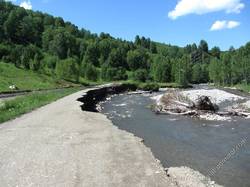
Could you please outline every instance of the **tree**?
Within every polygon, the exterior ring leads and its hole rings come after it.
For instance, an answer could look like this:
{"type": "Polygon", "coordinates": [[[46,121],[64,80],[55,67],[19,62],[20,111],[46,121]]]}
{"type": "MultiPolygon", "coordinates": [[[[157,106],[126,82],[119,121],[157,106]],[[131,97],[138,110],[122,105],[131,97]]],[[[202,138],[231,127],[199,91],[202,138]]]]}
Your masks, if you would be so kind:
{"type": "Polygon", "coordinates": [[[157,55],[153,60],[153,64],[151,66],[151,74],[153,75],[153,79],[158,82],[170,82],[171,80],[171,64],[169,59],[161,55],[157,55]]]}
{"type": "Polygon", "coordinates": [[[192,46],[191,45],[187,45],[184,49],[185,53],[187,54],[191,54],[192,50],[192,46]]]}
{"type": "Polygon", "coordinates": [[[4,23],[4,30],[5,34],[9,39],[11,41],[15,43],[17,43],[21,44],[21,43],[23,40],[23,38],[20,38],[21,33],[20,28],[20,24],[21,24],[24,17],[28,15],[24,9],[18,9],[20,8],[16,9],[15,9],[10,12],[8,17],[6,21],[4,23]]]}
{"type": "Polygon", "coordinates": [[[78,60],[73,58],[69,58],[67,59],[58,61],[56,65],[56,73],[60,78],[71,81],[78,82],[79,78],[79,66],[77,61],[78,60]]]}
{"type": "Polygon", "coordinates": [[[141,46],[141,40],[139,36],[137,35],[135,38],[135,45],[140,46],[141,46]]]}
{"type": "Polygon", "coordinates": [[[49,34],[44,36],[43,38],[46,39],[46,43],[44,44],[45,46],[49,44],[49,50],[51,53],[52,54],[57,56],[61,59],[63,59],[67,58],[68,54],[68,52],[69,50],[71,54],[70,54],[71,56],[76,55],[80,52],[78,52],[79,47],[77,44],[75,37],[63,29],[61,28],[53,31],[52,37],[49,34]],[[51,38],[53,37],[53,39],[52,40],[48,42],[47,40],[51,38]]]}
{"type": "Polygon", "coordinates": [[[118,49],[112,49],[111,53],[110,54],[108,59],[108,63],[110,67],[117,67],[115,68],[122,67],[127,68],[126,56],[126,52],[121,48],[116,48],[118,49]]]}
{"type": "Polygon", "coordinates": [[[150,49],[150,45],[151,41],[149,38],[145,39],[147,38],[143,37],[141,39],[141,47],[148,49],[150,49]]]}
{"type": "Polygon", "coordinates": [[[150,42],[150,49],[151,53],[156,54],[157,54],[157,47],[155,43],[156,42],[150,42]]]}
{"type": "Polygon", "coordinates": [[[39,47],[38,49],[35,45],[30,44],[32,45],[29,45],[26,47],[22,49],[21,59],[21,63],[23,66],[24,67],[27,69],[32,69],[32,62],[33,64],[32,60],[33,61],[36,54],[40,53],[39,47]]]}
{"type": "Polygon", "coordinates": [[[128,52],[127,57],[127,62],[129,66],[130,70],[134,71],[141,68],[141,69],[149,67],[148,66],[148,60],[149,58],[145,51],[146,50],[138,49],[140,50],[136,49],[138,50],[130,51],[128,52]]]}
{"type": "Polygon", "coordinates": [[[187,86],[189,82],[188,73],[188,58],[184,56],[181,59],[177,60],[177,67],[175,75],[175,82],[182,86],[186,87],[187,86]]]}
{"type": "Polygon", "coordinates": [[[198,63],[196,64],[192,67],[192,82],[195,83],[201,83],[202,78],[201,71],[202,73],[201,65],[198,63]]]}
{"type": "Polygon", "coordinates": [[[85,74],[85,78],[92,81],[97,81],[98,77],[98,72],[94,65],[88,63],[88,65],[87,63],[84,70],[85,74]]]}
{"type": "Polygon", "coordinates": [[[209,76],[211,81],[216,84],[220,84],[222,79],[221,76],[221,65],[220,61],[216,58],[213,58],[211,61],[210,65],[209,63],[209,76]]]}
{"type": "Polygon", "coordinates": [[[98,66],[99,64],[99,60],[98,62],[99,56],[99,51],[96,43],[95,43],[88,45],[83,61],[83,63],[90,64],[95,65],[93,66],[98,66]]]}
{"type": "Polygon", "coordinates": [[[148,79],[148,73],[146,69],[139,69],[135,71],[133,77],[133,78],[135,81],[144,82],[148,79]]]}
{"type": "Polygon", "coordinates": [[[136,36],[134,42],[125,41],[121,39],[117,39],[105,33],[98,35],[84,29],[79,30],[77,26],[69,22],[64,22],[63,18],[57,18],[40,12],[36,12],[19,7],[5,1],[0,0],[0,59],[5,62],[12,63],[21,68],[30,69],[51,75],[57,74],[58,76],[71,81],[77,81],[77,69],[80,69],[81,76],[94,81],[101,78],[108,81],[119,80],[134,79],[139,81],[176,82],[182,85],[186,85],[190,82],[198,83],[212,81],[218,84],[250,84],[250,42],[238,49],[231,48],[227,51],[220,51],[219,47],[213,47],[210,51],[206,40],[201,40],[198,47],[195,43],[182,48],[177,46],[168,45],[154,42],[149,38],[136,36]]]}
{"type": "Polygon", "coordinates": [[[204,52],[208,53],[208,45],[206,41],[205,40],[201,40],[199,46],[199,50],[204,52]]]}
{"type": "Polygon", "coordinates": [[[65,25],[63,18],[59,17],[58,17],[54,19],[55,21],[55,26],[58,27],[64,27],[65,25]]]}
{"type": "Polygon", "coordinates": [[[121,67],[115,68],[116,67],[111,67],[105,64],[102,67],[101,75],[103,80],[107,81],[111,81],[126,80],[128,77],[126,73],[126,69],[121,67]]]}
{"type": "Polygon", "coordinates": [[[36,53],[33,60],[31,64],[31,69],[35,71],[39,71],[41,64],[42,55],[38,53],[36,53]]]}
{"type": "MultiPolygon", "coordinates": [[[[98,46],[100,54],[104,59],[104,61],[107,60],[112,49],[112,45],[110,40],[108,39],[104,39],[98,43],[98,46]]],[[[105,36],[101,36],[104,38],[105,38],[105,36]]]]}
{"type": "Polygon", "coordinates": [[[221,72],[222,70],[221,74],[223,82],[223,85],[230,85],[231,83],[232,74],[231,71],[231,58],[230,54],[223,54],[222,59],[222,63],[221,72]]]}
{"type": "Polygon", "coordinates": [[[194,42],[191,47],[191,51],[194,52],[198,49],[196,44],[194,42]]]}
{"type": "Polygon", "coordinates": [[[47,14],[44,14],[43,23],[44,26],[46,27],[50,27],[54,25],[55,25],[55,21],[53,17],[47,14]]]}
{"type": "Polygon", "coordinates": [[[10,49],[9,47],[0,43],[0,58],[1,60],[4,56],[8,56],[9,55],[11,50],[10,49]]]}
{"type": "Polygon", "coordinates": [[[211,54],[212,56],[217,58],[220,59],[220,54],[221,52],[219,47],[213,47],[211,50],[211,54]]]}

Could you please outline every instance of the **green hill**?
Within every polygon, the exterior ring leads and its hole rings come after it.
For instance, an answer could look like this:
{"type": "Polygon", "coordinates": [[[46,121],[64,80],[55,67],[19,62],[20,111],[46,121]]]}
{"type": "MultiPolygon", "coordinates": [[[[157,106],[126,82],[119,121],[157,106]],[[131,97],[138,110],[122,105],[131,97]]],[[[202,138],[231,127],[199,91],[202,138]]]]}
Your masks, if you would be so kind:
{"type": "MultiPolygon", "coordinates": [[[[200,83],[213,82],[219,84],[228,85],[244,83],[250,83],[250,42],[238,49],[231,48],[229,51],[223,52],[217,47],[209,48],[208,42],[201,40],[199,45],[193,44],[189,44],[184,47],[173,46],[155,42],[149,38],[136,36],[134,41],[127,41],[115,38],[110,35],[105,33],[95,34],[87,30],[65,21],[59,17],[54,17],[48,14],[25,9],[3,0],[0,0],[0,60],[7,63],[15,64],[16,67],[28,70],[27,73],[31,70],[43,74],[49,75],[54,79],[61,79],[76,83],[82,80],[86,80],[94,82],[101,81],[107,82],[112,81],[130,80],[142,82],[156,82],[167,83],[174,82],[180,85],[187,85],[190,83],[200,83]]],[[[39,85],[36,80],[43,81],[43,76],[38,76],[42,79],[37,79],[27,87],[20,83],[20,89],[30,88],[44,88],[56,86],[57,81],[50,81],[50,77],[39,85]]],[[[6,80],[1,80],[1,86],[3,91],[11,84],[15,84],[14,80],[6,78],[2,75],[6,80]]]]}
{"type": "Polygon", "coordinates": [[[15,85],[16,86],[18,90],[29,90],[48,89],[59,88],[64,87],[73,86],[75,85],[71,83],[63,80],[59,80],[56,78],[42,74],[40,74],[31,70],[27,70],[18,68],[16,68],[14,64],[9,64],[1,62],[0,63],[0,92],[10,91],[14,91],[9,88],[9,87],[13,85],[15,85]]]}

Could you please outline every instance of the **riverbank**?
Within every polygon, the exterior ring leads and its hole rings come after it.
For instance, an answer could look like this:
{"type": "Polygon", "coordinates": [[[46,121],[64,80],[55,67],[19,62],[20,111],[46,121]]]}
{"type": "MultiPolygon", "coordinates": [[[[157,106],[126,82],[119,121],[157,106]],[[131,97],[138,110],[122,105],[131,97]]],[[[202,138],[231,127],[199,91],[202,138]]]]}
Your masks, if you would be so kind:
{"type": "MultiPolygon", "coordinates": [[[[210,187],[221,186],[219,185],[218,185],[213,181],[209,178],[203,175],[197,171],[190,169],[192,168],[184,167],[177,167],[163,168],[159,161],[153,158],[157,164],[161,169],[159,170],[163,171],[163,175],[170,181],[167,185],[168,186],[174,186],[187,187],[189,186],[210,187]]],[[[108,85],[105,87],[98,87],[100,88],[90,90],[85,93],[82,98],[78,99],[80,101],[85,103],[81,106],[83,110],[93,111],[97,111],[95,107],[97,103],[104,100],[104,98],[111,94],[116,94],[131,90],[131,88],[125,87],[124,86],[124,85],[108,85]],[[94,105],[88,105],[89,101],[93,101],[93,97],[94,99],[94,105]],[[85,102],[88,101],[87,103],[85,102]]],[[[153,156],[154,157],[152,151],[148,148],[144,147],[151,153],[149,154],[153,156]]],[[[137,138],[139,142],[143,143],[143,139],[137,138]]],[[[122,131],[125,133],[130,134],[133,136],[135,135],[126,131],[122,131]]],[[[153,186],[159,186],[155,183],[153,183],[153,186]]],[[[156,171],[156,173],[160,173],[160,171],[156,171]]],[[[112,123],[111,120],[110,123],[112,123]]],[[[112,126],[114,126],[113,123],[112,126]]],[[[130,146],[132,145],[127,145],[130,146]]]]}
{"type": "Polygon", "coordinates": [[[230,121],[215,121],[201,120],[187,116],[175,115],[157,115],[151,111],[150,107],[153,103],[151,97],[159,95],[163,92],[157,93],[136,95],[126,94],[119,94],[101,105],[103,109],[102,113],[108,116],[114,125],[121,129],[134,134],[139,137],[143,138],[145,145],[151,149],[155,157],[160,160],[163,166],[167,168],[172,167],[177,167],[186,166],[200,172],[205,176],[210,176],[212,180],[219,184],[229,187],[242,186],[248,186],[250,182],[248,174],[250,170],[248,163],[249,158],[248,151],[250,148],[247,142],[234,154],[235,155],[218,169],[217,166],[228,154],[237,145],[241,142],[243,138],[248,140],[250,129],[249,120],[237,116],[230,121]],[[210,171],[214,169],[217,171],[211,175],[210,171]]]}

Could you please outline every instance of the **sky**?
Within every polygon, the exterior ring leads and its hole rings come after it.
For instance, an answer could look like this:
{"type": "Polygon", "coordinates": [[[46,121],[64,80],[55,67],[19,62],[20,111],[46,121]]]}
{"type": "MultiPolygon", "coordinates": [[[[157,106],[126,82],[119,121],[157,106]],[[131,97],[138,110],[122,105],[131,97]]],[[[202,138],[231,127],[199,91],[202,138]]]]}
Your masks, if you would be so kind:
{"type": "Polygon", "coordinates": [[[188,44],[197,43],[202,39],[206,40],[210,47],[217,46],[226,51],[231,46],[237,48],[245,44],[250,41],[250,0],[10,0],[14,3],[27,9],[32,9],[36,11],[40,11],[64,18],[64,20],[69,21],[76,25],[80,28],[84,28],[98,34],[102,32],[109,33],[115,37],[133,41],[136,35],[150,37],[153,41],[180,46],[184,46],[188,44]]]}

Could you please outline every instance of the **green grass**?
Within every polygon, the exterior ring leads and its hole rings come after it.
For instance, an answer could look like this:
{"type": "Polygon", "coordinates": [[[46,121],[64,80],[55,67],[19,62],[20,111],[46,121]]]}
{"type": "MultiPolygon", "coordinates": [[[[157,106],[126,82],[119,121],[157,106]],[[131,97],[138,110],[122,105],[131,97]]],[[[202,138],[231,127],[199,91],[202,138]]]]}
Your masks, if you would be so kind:
{"type": "Polygon", "coordinates": [[[140,83],[138,86],[139,89],[146,91],[159,91],[160,86],[159,85],[159,84],[152,82],[150,83],[140,83]]]}
{"type": "Polygon", "coordinates": [[[161,88],[189,88],[193,87],[189,85],[187,86],[183,86],[177,83],[158,83],[161,88]]]}
{"type": "Polygon", "coordinates": [[[239,84],[235,86],[236,88],[245,92],[249,93],[250,91],[250,85],[243,84],[239,84]]]}
{"type": "Polygon", "coordinates": [[[42,74],[37,73],[30,70],[19,69],[12,64],[11,64],[0,62],[0,92],[3,92],[12,91],[9,87],[9,86],[14,85],[19,89],[17,90],[33,90],[48,89],[59,88],[64,87],[75,86],[77,85],[63,80],[59,80],[54,77],[52,77],[42,74]]]}
{"type": "Polygon", "coordinates": [[[0,123],[4,122],[17,117],[21,115],[31,111],[42,106],[50,103],[56,100],[65,96],[73,93],[81,89],[79,88],[67,88],[58,90],[50,91],[46,91],[42,93],[35,93],[24,96],[18,97],[12,100],[10,100],[0,103],[0,123]]]}
{"type": "Polygon", "coordinates": [[[79,83],[84,86],[94,86],[103,84],[110,83],[110,82],[101,81],[101,80],[94,81],[88,80],[82,77],[79,78],[79,83]]]}
{"type": "Polygon", "coordinates": [[[161,88],[192,88],[192,86],[191,85],[185,86],[180,85],[176,83],[165,83],[149,82],[143,83],[130,80],[126,81],[121,81],[120,83],[133,85],[137,87],[139,89],[147,91],[158,91],[160,87],[161,88]]]}

